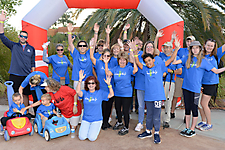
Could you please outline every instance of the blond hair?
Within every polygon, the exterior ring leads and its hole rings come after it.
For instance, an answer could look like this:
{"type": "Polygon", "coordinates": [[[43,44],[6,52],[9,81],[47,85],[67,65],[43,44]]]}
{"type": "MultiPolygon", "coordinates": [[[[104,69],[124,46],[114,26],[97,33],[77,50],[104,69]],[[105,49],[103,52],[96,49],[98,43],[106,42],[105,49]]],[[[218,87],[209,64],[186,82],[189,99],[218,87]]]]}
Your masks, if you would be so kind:
{"type": "MultiPolygon", "coordinates": [[[[194,46],[190,46],[189,49],[188,60],[187,58],[186,64],[186,68],[189,69],[191,65],[192,62],[193,64],[193,58],[192,47],[194,46]]],[[[196,68],[200,67],[203,57],[204,58],[201,51],[202,51],[202,49],[199,45],[200,52],[199,50],[199,53],[197,57],[197,63],[196,68]]]]}
{"type": "Polygon", "coordinates": [[[110,54],[111,52],[111,56],[114,56],[113,51],[114,48],[118,47],[121,52],[121,48],[119,44],[117,43],[115,44],[111,47],[110,54]]]}
{"type": "Polygon", "coordinates": [[[52,78],[50,77],[43,82],[46,82],[48,87],[52,90],[54,91],[58,91],[61,87],[60,83],[52,78]]]}
{"type": "Polygon", "coordinates": [[[126,64],[127,64],[129,60],[129,56],[127,52],[123,51],[122,51],[120,52],[119,52],[117,60],[119,65],[119,61],[122,57],[123,58],[126,60],[126,64]]]}
{"type": "Polygon", "coordinates": [[[30,83],[33,85],[38,85],[41,81],[41,76],[36,74],[37,75],[32,76],[29,80],[29,84],[30,83]]]}
{"type": "Polygon", "coordinates": [[[47,93],[45,95],[44,93],[41,97],[41,99],[46,98],[46,100],[52,101],[51,100],[51,95],[47,93]]]}
{"type": "Polygon", "coordinates": [[[21,95],[17,92],[13,94],[12,96],[13,102],[15,97],[20,97],[21,99],[21,95]]]}

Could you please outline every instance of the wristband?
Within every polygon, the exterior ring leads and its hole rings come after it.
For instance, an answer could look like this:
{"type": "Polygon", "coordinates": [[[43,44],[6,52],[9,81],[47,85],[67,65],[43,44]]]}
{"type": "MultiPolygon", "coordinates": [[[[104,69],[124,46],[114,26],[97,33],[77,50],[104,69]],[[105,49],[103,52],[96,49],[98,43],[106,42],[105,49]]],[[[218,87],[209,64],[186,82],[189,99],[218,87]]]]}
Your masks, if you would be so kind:
{"type": "Polygon", "coordinates": [[[134,57],[138,57],[138,55],[134,55],[134,57]]]}
{"type": "Polygon", "coordinates": [[[108,85],[108,88],[112,88],[112,85],[108,85]]]}
{"type": "Polygon", "coordinates": [[[172,70],[172,74],[174,74],[174,70],[172,70]]]}
{"type": "Polygon", "coordinates": [[[90,50],[91,49],[94,47],[90,46],[90,50]]]}
{"type": "Polygon", "coordinates": [[[77,106],[77,102],[74,102],[74,105],[77,106]]]}
{"type": "Polygon", "coordinates": [[[128,31],[124,31],[125,35],[127,32],[128,31]]]}
{"type": "Polygon", "coordinates": [[[67,32],[68,34],[72,34],[72,32],[67,32]]]}
{"type": "Polygon", "coordinates": [[[138,45],[135,46],[138,47],[138,45]]]}
{"type": "Polygon", "coordinates": [[[33,106],[31,103],[30,107],[32,108],[33,106]]]}
{"type": "Polygon", "coordinates": [[[130,49],[130,51],[133,51],[133,49],[130,49]]]}
{"type": "Polygon", "coordinates": [[[21,111],[17,110],[18,113],[21,111]]]}
{"type": "Polygon", "coordinates": [[[0,21],[0,23],[4,23],[4,21],[0,21]]]}
{"type": "Polygon", "coordinates": [[[81,81],[79,80],[78,82],[82,82],[82,79],[81,81]]]}
{"type": "Polygon", "coordinates": [[[93,33],[96,34],[98,34],[98,32],[93,33]]]}

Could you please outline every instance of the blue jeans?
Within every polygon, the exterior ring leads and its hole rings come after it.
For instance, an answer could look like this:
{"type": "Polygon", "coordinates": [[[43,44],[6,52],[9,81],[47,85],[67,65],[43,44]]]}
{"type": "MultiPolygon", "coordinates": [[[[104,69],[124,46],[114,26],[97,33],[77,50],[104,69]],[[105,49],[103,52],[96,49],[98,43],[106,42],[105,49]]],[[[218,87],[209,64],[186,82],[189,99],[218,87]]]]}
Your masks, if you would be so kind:
{"type": "Polygon", "coordinates": [[[160,122],[161,117],[160,119],[161,113],[161,101],[146,101],[147,110],[146,125],[147,130],[152,130],[154,124],[155,131],[159,131],[160,130],[160,126],[161,120],[160,122]]]}
{"type": "Polygon", "coordinates": [[[99,134],[101,127],[102,123],[102,119],[101,121],[90,122],[83,120],[82,120],[79,132],[79,139],[81,140],[85,140],[87,138],[91,141],[95,141],[97,138],[99,134]]]}
{"type": "Polygon", "coordinates": [[[137,90],[137,94],[138,104],[139,108],[138,106],[138,117],[139,123],[143,124],[144,116],[145,103],[144,99],[145,91],[141,90],[137,90]]]}

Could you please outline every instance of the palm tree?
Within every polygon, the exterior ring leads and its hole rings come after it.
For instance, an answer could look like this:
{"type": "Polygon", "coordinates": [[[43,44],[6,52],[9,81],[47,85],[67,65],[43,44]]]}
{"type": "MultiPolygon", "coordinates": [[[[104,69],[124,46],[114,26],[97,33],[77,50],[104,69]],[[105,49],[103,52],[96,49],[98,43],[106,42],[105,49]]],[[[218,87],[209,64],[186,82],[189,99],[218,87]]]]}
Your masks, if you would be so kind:
{"type": "MultiPolygon", "coordinates": [[[[225,26],[225,21],[224,12],[219,11],[218,9],[225,10],[225,0],[210,0],[206,1],[202,0],[165,0],[183,19],[185,24],[184,29],[185,33],[185,37],[189,35],[193,35],[203,44],[205,39],[212,38],[217,40],[219,45],[225,43],[224,34],[223,36],[222,30],[225,26]]],[[[131,27],[128,33],[128,37],[131,38],[137,36],[145,42],[148,40],[154,40],[156,30],[152,24],[137,10],[129,9],[100,9],[95,12],[87,17],[81,27],[82,37],[85,37],[85,40],[89,40],[93,35],[93,27],[96,22],[100,25],[100,33],[99,38],[105,38],[105,34],[104,30],[107,25],[114,27],[111,33],[111,45],[117,41],[117,38],[121,38],[122,34],[122,30],[125,24],[129,23],[131,27]]],[[[82,11],[82,9],[78,9],[74,15],[77,18],[82,11]]]]}

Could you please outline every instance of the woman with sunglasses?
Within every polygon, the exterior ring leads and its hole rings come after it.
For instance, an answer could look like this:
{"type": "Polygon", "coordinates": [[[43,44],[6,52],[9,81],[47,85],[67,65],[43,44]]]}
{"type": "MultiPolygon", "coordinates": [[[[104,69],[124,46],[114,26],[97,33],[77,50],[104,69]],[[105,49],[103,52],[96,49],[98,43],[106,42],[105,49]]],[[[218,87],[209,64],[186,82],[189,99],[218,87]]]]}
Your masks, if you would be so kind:
{"type": "Polygon", "coordinates": [[[82,97],[84,106],[84,113],[79,132],[79,138],[80,140],[84,140],[88,138],[91,141],[95,141],[97,138],[99,134],[102,124],[102,118],[103,120],[101,106],[103,101],[106,101],[114,96],[114,94],[111,83],[111,77],[107,76],[105,81],[105,78],[104,81],[106,84],[109,91],[107,91],[100,89],[98,80],[93,76],[89,76],[85,81],[85,90],[81,90],[81,81],[85,78],[84,71],[80,69],[79,74],[79,80],[78,85],[76,90],[79,97],[82,97]]]}
{"type": "MultiPolygon", "coordinates": [[[[132,99],[132,92],[131,78],[138,70],[136,63],[133,60],[134,64],[132,68],[132,65],[128,64],[128,53],[123,51],[118,54],[118,62],[119,66],[117,66],[109,70],[108,66],[108,61],[105,61],[105,70],[107,75],[111,76],[113,75],[114,82],[115,86],[115,106],[118,119],[118,120],[115,125],[114,124],[113,130],[117,130],[122,129],[117,133],[120,135],[124,135],[128,133],[129,131],[129,112],[132,99]],[[122,115],[121,108],[122,106],[123,110],[125,126],[123,124],[122,119],[122,115]]],[[[132,50],[130,54],[131,55],[133,56],[132,50]]]]}
{"type": "MultiPolygon", "coordinates": [[[[201,116],[202,121],[197,124],[196,127],[198,129],[202,131],[206,131],[211,130],[213,126],[211,123],[211,113],[210,109],[208,105],[211,98],[211,96],[217,97],[217,90],[219,82],[219,75],[211,71],[205,71],[203,76],[202,83],[203,92],[200,105],[201,103],[202,108],[199,108],[201,116]]],[[[217,69],[218,69],[218,66],[221,59],[225,53],[225,44],[219,48],[217,48],[217,44],[215,40],[211,39],[207,39],[205,42],[203,52],[204,57],[217,69]]]]}
{"type": "MultiPolygon", "coordinates": [[[[105,83],[104,79],[106,78],[105,69],[105,65],[104,61],[108,61],[109,62],[108,65],[109,70],[117,66],[117,61],[111,59],[110,50],[105,47],[102,53],[102,58],[100,59],[96,59],[93,54],[94,54],[94,40],[92,37],[92,39],[90,42],[90,57],[95,68],[98,80],[100,83],[100,89],[105,91],[108,92],[109,90],[106,83],[105,83]]],[[[105,130],[112,127],[108,122],[111,112],[112,106],[114,99],[112,98],[108,99],[110,100],[104,101],[102,103],[103,118],[102,129],[105,130]]]]}
{"type": "Polygon", "coordinates": [[[70,81],[69,77],[68,68],[68,67],[72,68],[73,66],[70,62],[66,55],[63,55],[64,49],[64,48],[63,44],[57,44],[56,46],[56,50],[57,54],[56,55],[52,55],[49,57],[47,57],[47,47],[49,43],[49,42],[46,43],[41,46],[44,48],[43,53],[43,61],[47,63],[48,64],[52,64],[53,70],[52,78],[59,82],[63,85],[68,85],[70,81]]]}

